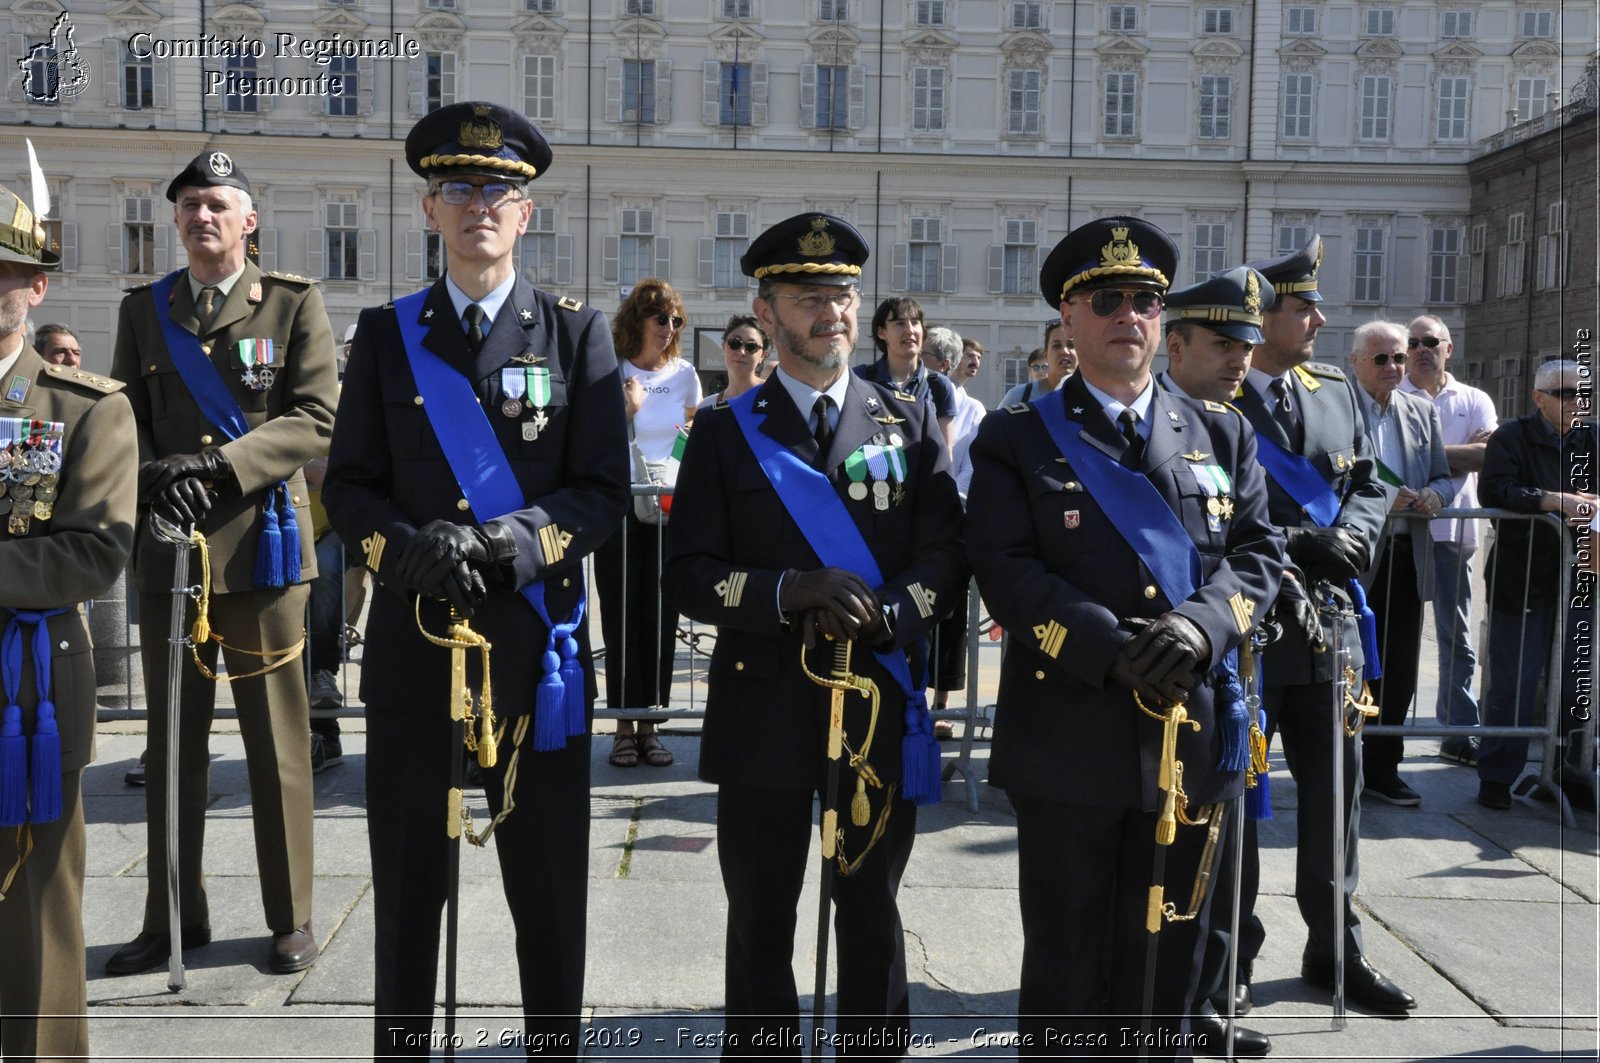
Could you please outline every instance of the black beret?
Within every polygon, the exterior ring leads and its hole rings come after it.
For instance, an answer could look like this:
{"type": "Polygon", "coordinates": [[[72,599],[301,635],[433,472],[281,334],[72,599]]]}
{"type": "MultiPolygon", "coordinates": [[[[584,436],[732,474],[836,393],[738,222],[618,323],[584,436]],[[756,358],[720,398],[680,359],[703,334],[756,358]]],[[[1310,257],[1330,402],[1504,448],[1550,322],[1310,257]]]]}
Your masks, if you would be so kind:
{"type": "Polygon", "coordinates": [[[1313,303],[1323,301],[1317,289],[1317,272],[1321,264],[1323,249],[1320,235],[1314,234],[1304,248],[1294,253],[1273,259],[1249,263],[1251,267],[1261,272],[1273,287],[1277,296],[1294,295],[1313,303]]]}
{"type": "Polygon", "coordinates": [[[166,191],[166,198],[175,203],[180,189],[187,187],[223,186],[237,188],[250,195],[251,189],[248,179],[227,153],[220,151],[208,151],[197,155],[184,170],[171,181],[166,191]]]}
{"type": "Polygon", "coordinates": [[[1176,313],[1168,321],[1169,327],[1180,321],[1188,321],[1205,327],[1222,335],[1253,344],[1262,344],[1262,311],[1276,301],[1273,288],[1259,271],[1246,265],[1216,273],[1206,280],[1183,289],[1170,291],[1165,298],[1166,308],[1176,313]]]}
{"type": "Polygon", "coordinates": [[[741,270],[754,279],[773,279],[813,285],[845,285],[857,282],[870,253],[866,240],[856,228],[844,219],[820,212],[812,212],[788,218],[770,227],[755,239],[740,260],[741,270]]]}
{"type": "Polygon", "coordinates": [[[420,119],[407,134],[405,152],[409,168],[424,178],[475,175],[522,181],[531,180],[546,172],[554,158],[550,145],[536,124],[519,112],[497,104],[474,101],[444,106],[420,119]]]}
{"type": "Polygon", "coordinates": [[[1176,269],[1179,253],[1171,238],[1159,227],[1135,217],[1116,216],[1096,219],[1073,230],[1053,248],[1040,271],[1040,292],[1050,305],[1059,306],[1071,291],[1110,286],[1137,286],[1165,292],[1176,269]]]}

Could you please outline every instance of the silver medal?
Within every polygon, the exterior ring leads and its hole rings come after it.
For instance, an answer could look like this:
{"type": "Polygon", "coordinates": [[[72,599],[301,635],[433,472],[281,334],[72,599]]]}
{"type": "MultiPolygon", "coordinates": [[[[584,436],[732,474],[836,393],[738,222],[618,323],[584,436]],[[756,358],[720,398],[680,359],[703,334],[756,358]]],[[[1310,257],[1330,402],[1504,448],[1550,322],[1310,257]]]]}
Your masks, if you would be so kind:
{"type": "Polygon", "coordinates": [[[848,494],[853,500],[860,501],[866,499],[868,492],[867,486],[864,482],[856,481],[852,481],[848,488],[848,494]]]}
{"type": "Polygon", "coordinates": [[[518,398],[512,397],[507,397],[501,404],[501,413],[508,418],[514,419],[520,416],[523,411],[523,404],[518,398]]]}
{"type": "Polygon", "coordinates": [[[887,511],[889,507],[890,486],[885,480],[874,481],[871,488],[874,499],[874,508],[879,511],[887,511]]]}

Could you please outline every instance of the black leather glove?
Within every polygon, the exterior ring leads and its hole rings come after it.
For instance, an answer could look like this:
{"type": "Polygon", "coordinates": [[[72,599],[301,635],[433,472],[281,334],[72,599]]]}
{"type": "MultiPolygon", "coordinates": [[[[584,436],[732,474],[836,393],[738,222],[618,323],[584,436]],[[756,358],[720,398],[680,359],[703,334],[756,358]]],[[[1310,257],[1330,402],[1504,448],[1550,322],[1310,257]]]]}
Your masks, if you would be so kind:
{"type": "Polygon", "coordinates": [[[185,476],[167,484],[157,495],[152,504],[152,511],[161,518],[181,528],[188,528],[200,523],[212,507],[212,496],[202,481],[194,476],[185,476]]]}
{"type": "Polygon", "coordinates": [[[1279,595],[1272,610],[1275,621],[1285,632],[1298,632],[1312,648],[1320,651],[1325,648],[1325,634],[1318,610],[1299,581],[1286,573],[1282,581],[1279,595]]]}
{"type": "Polygon", "coordinates": [[[459,525],[443,520],[435,520],[423,526],[405,545],[395,567],[395,578],[404,586],[426,597],[445,599],[464,616],[470,616],[487,592],[482,576],[473,565],[487,565],[490,560],[487,540],[479,528],[459,525]]]}
{"type": "Polygon", "coordinates": [[[234,481],[230,464],[219,448],[209,447],[198,453],[169,455],[144,464],[139,471],[139,501],[153,504],[163,491],[176,481],[186,478],[195,478],[206,484],[216,493],[230,492],[234,481]]]}
{"type": "Polygon", "coordinates": [[[783,612],[800,617],[802,634],[807,647],[814,645],[816,631],[842,639],[857,639],[874,632],[881,636],[878,628],[883,622],[880,604],[874,591],[857,575],[841,568],[831,567],[805,572],[790,570],[782,580],[779,605],[783,612]]]}
{"type": "Polygon", "coordinates": [[[1287,529],[1288,551],[1291,560],[1312,579],[1344,580],[1358,577],[1370,563],[1370,545],[1363,536],[1342,525],[1328,528],[1304,527],[1287,529]]]}
{"type": "Polygon", "coordinates": [[[1210,645],[1206,636],[1190,619],[1176,612],[1168,612],[1153,621],[1135,620],[1136,633],[1122,646],[1113,665],[1113,678],[1118,678],[1118,673],[1133,679],[1134,683],[1126,683],[1148,702],[1147,690],[1170,702],[1182,700],[1199,681],[1201,672],[1210,659],[1210,645]]]}

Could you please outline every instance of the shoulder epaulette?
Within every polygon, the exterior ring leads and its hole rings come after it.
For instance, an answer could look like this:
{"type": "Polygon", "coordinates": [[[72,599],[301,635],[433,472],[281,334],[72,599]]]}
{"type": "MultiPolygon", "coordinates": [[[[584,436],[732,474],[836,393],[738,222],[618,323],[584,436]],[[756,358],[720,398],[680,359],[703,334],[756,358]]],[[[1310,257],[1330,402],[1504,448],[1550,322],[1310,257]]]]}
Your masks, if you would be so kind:
{"type": "Polygon", "coordinates": [[[899,390],[891,389],[891,393],[893,397],[901,401],[909,403],[915,403],[919,400],[913,395],[899,390]]]}
{"type": "Polygon", "coordinates": [[[85,371],[58,365],[46,365],[43,371],[52,378],[67,383],[72,383],[91,390],[106,394],[114,393],[126,387],[124,382],[85,371]]]}
{"type": "Polygon", "coordinates": [[[719,392],[711,408],[715,410],[720,410],[728,408],[730,404],[725,395],[725,392],[719,392]]]}
{"type": "Polygon", "coordinates": [[[1207,399],[1203,401],[1203,406],[1207,412],[1216,413],[1227,413],[1232,407],[1226,404],[1207,399]]]}
{"type": "Polygon", "coordinates": [[[562,297],[557,303],[558,307],[565,310],[575,312],[583,308],[583,303],[570,297],[562,297]]]}
{"type": "Polygon", "coordinates": [[[1309,362],[1295,368],[1304,383],[1307,377],[1319,377],[1344,382],[1347,378],[1343,370],[1333,365],[1325,363],[1309,362]]]}
{"type": "Polygon", "coordinates": [[[1031,407],[1029,403],[1025,402],[1017,402],[1004,407],[1007,412],[1013,414],[1022,414],[1028,412],[1031,407]]]}
{"type": "Polygon", "coordinates": [[[129,294],[150,288],[157,282],[154,280],[153,280],[127,287],[122,290],[129,294]]]}
{"type": "Polygon", "coordinates": [[[395,304],[392,300],[382,305],[379,309],[382,310],[390,310],[394,309],[395,304]]]}
{"type": "Polygon", "coordinates": [[[274,271],[263,271],[264,276],[300,285],[309,286],[317,283],[314,279],[290,273],[274,271]]]}

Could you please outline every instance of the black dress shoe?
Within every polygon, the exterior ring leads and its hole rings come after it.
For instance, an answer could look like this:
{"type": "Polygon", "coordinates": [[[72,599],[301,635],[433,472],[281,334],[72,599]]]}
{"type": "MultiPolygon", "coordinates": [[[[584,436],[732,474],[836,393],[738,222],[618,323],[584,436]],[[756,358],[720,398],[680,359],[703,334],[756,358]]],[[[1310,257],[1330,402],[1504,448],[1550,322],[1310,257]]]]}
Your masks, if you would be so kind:
{"type": "Polygon", "coordinates": [[[1510,788],[1505,784],[1490,781],[1481,780],[1477,800],[1480,805],[1495,810],[1509,810],[1512,805],[1512,798],[1510,788]]]}
{"type": "Polygon", "coordinates": [[[1249,1014],[1253,1006],[1253,1001],[1250,983],[1242,978],[1236,986],[1234,1002],[1234,1014],[1238,1016],[1244,1016],[1249,1014]]]}
{"type": "Polygon", "coordinates": [[[268,962],[269,969],[275,973],[292,973],[308,969],[318,958],[319,950],[309,921],[293,931],[274,935],[268,962]]]}
{"type": "MultiPolygon", "coordinates": [[[[106,973],[113,975],[130,975],[154,969],[168,963],[170,952],[170,936],[165,933],[141,932],[130,942],[120,948],[109,957],[106,964],[106,973]]],[[[186,950],[209,944],[211,940],[210,926],[186,927],[182,933],[182,948],[186,950]]]]}
{"type": "MultiPolygon", "coordinates": [[[[1193,1054],[1215,1058],[1224,1058],[1227,1046],[1227,1020],[1209,1009],[1191,1018],[1191,1033],[1194,1037],[1193,1054]]],[[[1238,1057],[1264,1057],[1271,1052],[1271,1040],[1266,1034],[1234,1025],[1234,1054],[1238,1057]]]]}
{"type": "MultiPolygon", "coordinates": [[[[1348,999],[1371,1011],[1384,1015],[1403,1016],[1417,1005],[1414,998],[1373,967],[1361,956],[1345,962],[1345,988],[1348,999]]],[[[1308,959],[1303,962],[1301,978],[1316,988],[1332,991],[1334,982],[1332,961],[1314,961],[1308,959]]]]}

